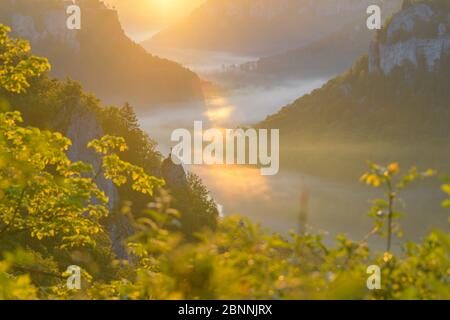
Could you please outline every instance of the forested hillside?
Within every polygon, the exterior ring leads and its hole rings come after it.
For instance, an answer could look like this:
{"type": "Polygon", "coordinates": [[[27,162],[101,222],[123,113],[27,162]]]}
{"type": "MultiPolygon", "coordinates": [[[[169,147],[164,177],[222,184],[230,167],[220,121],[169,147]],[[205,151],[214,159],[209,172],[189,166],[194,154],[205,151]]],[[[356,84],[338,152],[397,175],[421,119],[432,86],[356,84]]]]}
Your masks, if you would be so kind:
{"type": "MultiPolygon", "coordinates": [[[[147,206],[148,198],[129,188],[124,188],[101,176],[102,162],[100,157],[94,152],[86,147],[88,143],[105,135],[121,136],[129,148],[122,151],[121,156],[124,160],[139,166],[147,172],[159,177],[170,176],[172,171],[177,169],[175,165],[169,167],[163,173],[162,166],[162,157],[156,149],[157,144],[145,133],[140,129],[137,118],[131,105],[127,104],[121,107],[105,107],[93,96],[84,92],[82,86],[73,80],[61,81],[50,78],[46,73],[37,78],[30,79],[31,88],[19,95],[2,90],[0,94],[5,108],[20,111],[25,124],[42,129],[60,132],[72,140],[71,147],[68,151],[69,160],[89,162],[97,174],[94,181],[109,199],[108,207],[114,214],[105,222],[108,226],[117,254],[126,256],[120,242],[131,233],[131,228],[129,219],[120,215],[120,207],[130,201],[135,212],[140,212],[147,206]]],[[[184,197],[175,207],[182,209],[186,213],[183,217],[183,230],[190,234],[206,225],[213,228],[217,214],[217,210],[214,203],[208,198],[208,194],[200,182],[192,179],[184,185],[172,184],[168,186],[171,192],[184,197]]]]}
{"type": "Polygon", "coordinates": [[[402,11],[394,16],[373,40],[369,54],[359,59],[349,71],[331,80],[321,88],[316,90],[285,107],[278,113],[270,116],[259,125],[266,127],[280,128],[286,152],[296,152],[298,162],[307,161],[308,156],[314,162],[328,151],[331,159],[341,159],[341,166],[351,167],[355,163],[375,157],[380,161],[400,157],[422,163],[430,163],[448,169],[448,150],[442,146],[448,144],[450,113],[449,102],[450,64],[450,26],[448,1],[422,1],[411,3],[405,3],[402,11]],[[322,145],[321,156],[313,154],[320,149],[322,145]]]}
{"type": "Polygon", "coordinates": [[[108,8],[99,0],[81,0],[82,24],[80,30],[69,30],[66,26],[66,7],[71,1],[61,1],[43,0],[39,1],[19,0],[15,1],[3,0],[0,4],[0,22],[13,28],[15,35],[29,40],[33,46],[33,52],[47,57],[52,65],[51,74],[61,79],[68,77],[80,81],[87,90],[94,93],[105,102],[119,104],[128,101],[141,108],[146,108],[158,104],[197,100],[202,99],[201,82],[196,74],[176,63],[149,54],[139,45],[135,43],[126,36],[122,28],[116,11],[108,8]]]}

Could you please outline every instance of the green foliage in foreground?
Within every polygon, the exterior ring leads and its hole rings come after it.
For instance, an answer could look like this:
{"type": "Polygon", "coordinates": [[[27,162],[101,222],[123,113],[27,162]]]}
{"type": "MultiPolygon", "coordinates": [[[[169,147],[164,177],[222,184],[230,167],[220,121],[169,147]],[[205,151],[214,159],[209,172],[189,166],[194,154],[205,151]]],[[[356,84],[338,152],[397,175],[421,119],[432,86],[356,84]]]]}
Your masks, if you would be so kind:
{"type": "MultiPolygon", "coordinates": [[[[71,142],[59,134],[20,126],[20,113],[7,111],[0,116],[0,207],[0,237],[2,244],[3,257],[0,261],[0,298],[5,299],[172,299],[176,298],[197,299],[319,299],[423,299],[450,298],[448,287],[450,272],[449,256],[450,239],[448,234],[438,231],[431,233],[421,244],[407,243],[399,256],[390,252],[371,253],[365,240],[355,243],[340,235],[334,248],[326,246],[320,236],[291,234],[289,238],[268,232],[240,217],[229,217],[219,222],[216,231],[197,232],[195,242],[188,238],[181,232],[178,212],[171,209],[168,197],[161,191],[157,200],[146,213],[135,220],[135,233],[128,241],[129,261],[117,261],[112,257],[106,262],[116,267],[107,279],[84,272],[81,291],[66,289],[65,268],[74,263],[74,252],[87,245],[94,251],[111,245],[102,241],[101,235],[105,233],[99,219],[108,214],[105,197],[95,184],[88,164],[70,162],[64,154],[71,142]],[[366,286],[369,265],[378,265],[382,271],[382,290],[369,291],[366,286]]],[[[128,184],[132,188],[146,195],[153,194],[154,189],[162,186],[162,181],[146,174],[139,167],[123,161],[114,151],[127,149],[121,138],[107,136],[90,144],[103,158],[103,173],[117,185],[128,184]]],[[[397,164],[386,167],[372,165],[371,170],[362,177],[364,181],[375,186],[389,186],[400,169],[397,164]]],[[[397,185],[397,190],[419,177],[431,175],[431,171],[421,174],[412,169],[397,185]]],[[[81,264],[85,270],[91,269],[92,260],[86,259],[81,264]]],[[[393,189],[388,188],[386,196],[393,201],[393,189]]],[[[122,214],[131,215],[131,208],[123,207],[122,214]]],[[[447,184],[442,189],[449,192],[447,184]]]]}
{"type": "MultiPolygon", "coordinates": [[[[419,244],[407,243],[399,255],[388,251],[383,253],[371,253],[365,239],[356,243],[340,235],[335,246],[326,246],[319,235],[292,233],[289,238],[263,230],[246,219],[239,217],[229,217],[219,221],[216,229],[198,232],[193,239],[181,231],[180,214],[171,208],[169,197],[160,188],[165,182],[145,173],[143,169],[121,159],[118,153],[127,149],[123,138],[108,136],[88,144],[102,157],[102,172],[94,173],[90,164],[70,162],[65,153],[71,142],[61,134],[21,125],[21,114],[17,112],[2,112],[0,119],[0,299],[238,299],[450,299],[449,285],[450,271],[449,255],[450,249],[450,235],[441,231],[433,232],[419,244]],[[108,214],[107,199],[95,183],[95,176],[103,174],[117,185],[126,185],[149,198],[153,194],[156,199],[143,215],[133,215],[132,206],[124,206],[121,213],[133,219],[135,232],[126,243],[131,257],[126,261],[118,261],[112,253],[111,244],[101,219],[108,214]],[[83,268],[81,290],[68,290],[66,283],[66,268],[75,263],[83,268]],[[368,276],[367,269],[371,264],[381,267],[381,289],[369,291],[366,286],[368,276]]],[[[368,184],[385,187],[388,204],[393,204],[398,191],[411,181],[431,173],[420,174],[413,170],[393,189],[392,181],[400,169],[395,164],[385,167],[374,165],[362,179],[368,184]]],[[[1,89],[16,93],[29,85],[27,79],[36,72],[11,73],[7,63],[0,66],[1,89]]],[[[443,185],[443,191],[450,195],[449,185],[443,185]]],[[[394,212],[389,209],[387,217],[393,218],[394,212]]],[[[376,222],[376,232],[384,226],[376,222]]],[[[199,189],[200,194],[205,197],[205,190],[199,189]]],[[[448,207],[448,200],[442,204],[448,207]]]]}
{"type": "Polygon", "coordinates": [[[29,55],[31,48],[28,42],[23,40],[12,39],[8,37],[9,28],[3,25],[0,25],[0,63],[2,66],[0,70],[0,88],[3,88],[8,91],[15,93],[23,93],[30,86],[27,79],[31,77],[36,76],[50,69],[47,59],[29,55]]]}
{"type": "Polygon", "coordinates": [[[133,299],[243,299],[449,299],[448,287],[450,242],[448,235],[441,232],[433,232],[420,244],[407,243],[401,255],[371,254],[365,243],[355,243],[340,235],[335,247],[325,247],[320,236],[291,234],[289,239],[265,231],[242,217],[229,217],[220,222],[218,231],[199,234],[197,243],[185,243],[179,234],[167,229],[175,218],[160,205],[158,210],[148,211],[148,218],[139,221],[141,228],[129,244],[137,258],[129,278],[102,284],[94,283],[83,292],[81,297],[92,299],[104,298],[133,299]],[[369,291],[366,286],[367,277],[366,270],[369,265],[379,265],[382,271],[382,290],[369,291]]]}

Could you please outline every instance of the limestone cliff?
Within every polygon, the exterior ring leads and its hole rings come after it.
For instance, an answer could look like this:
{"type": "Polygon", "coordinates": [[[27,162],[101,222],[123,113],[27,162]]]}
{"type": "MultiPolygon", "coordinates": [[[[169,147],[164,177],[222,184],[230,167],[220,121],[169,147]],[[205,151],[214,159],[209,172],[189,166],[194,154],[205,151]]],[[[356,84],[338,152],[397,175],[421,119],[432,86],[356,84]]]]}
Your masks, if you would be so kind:
{"type": "Polygon", "coordinates": [[[423,61],[428,71],[433,71],[437,61],[446,53],[450,52],[450,13],[434,10],[429,4],[423,3],[418,3],[408,7],[397,14],[393,18],[379,35],[377,39],[373,41],[370,47],[369,58],[369,71],[372,72],[380,71],[388,75],[396,66],[400,66],[407,62],[417,67],[423,61]]]}
{"type": "Polygon", "coordinates": [[[327,143],[335,139],[363,141],[365,145],[369,141],[384,141],[388,143],[407,142],[414,146],[420,141],[425,145],[446,143],[450,134],[449,120],[450,116],[449,100],[450,58],[450,2],[446,0],[411,0],[404,3],[401,10],[388,20],[372,42],[369,54],[358,59],[349,70],[327,82],[324,86],[296,100],[262,122],[260,126],[264,128],[278,128],[282,133],[281,139],[288,140],[293,147],[300,145],[302,139],[316,141],[321,139],[327,143]]]}
{"type": "MultiPolygon", "coordinates": [[[[103,130],[92,112],[90,112],[85,108],[79,106],[71,110],[69,116],[70,120],[66,135],[72,142],[72,145],[68,152],[68,157],[73,161],[82,161],[91,164],[95,173],[101,172],[102,160],[92,149],[88,149],[87,145],[90,141],[102,137],[104,134],[103,130]]],[[[99,188],[103,190],[109,199],[109,209],[112,211],[118,206],[118,193],[117,189],[110,180],[106,180],[102,174],[98,174],[95,182],[99,188]]]]}
{"type": "Polygon", "coordinates": [[[77,33],[68,29],[63,27],[66,21],[66,17],[63,11],[51,10],[42,18],[43,29],[39,31],[33,18],[29,16],[18,13],[13,14],[11,18],[11,28],[21,37],[29,40],[32,46],[37,46],[41,43],[50,42],[58,42],[67,47],[75,52],[80,52],[80,43],[77,37],[77,33]]]}
{"type": "Polygon", "coordinates": [[[188,185],[186,173],[182,165],[175,164],[172,159],[170,154],[163,162],[161,168],[162,175],[165,181],[166,181],[166,185],[170,188],[183,188],[187,189],[188,185]]]}
{"type": "Polygon", "coordinates": [[[128,218],[120,214],[118,209],[119,203],[119,192],[115,185],[109,180],[105,179],[101,171],[102,162],[100,157],[92,150],[87,148],[87,144],[94,139],[102,137],[104,132],[94,113],[87,108],[81,105],[77,105],[72,107],[66,107],[61,110],[56,122],[56,126],[62,128],[68,138],[73,142],[68,152],[68,157],[73,161],[81,161],[91,164],[95,173],[99,172],[95,180],[96,184],[105,194],[109,200],[108,204],[110,213],[110,216],[106,219],[105,224],[112,242],[113,249],[118,258],[125,260],[128,256],[124,246],[124,240],[133,233],[133,229],[128,218]]]}

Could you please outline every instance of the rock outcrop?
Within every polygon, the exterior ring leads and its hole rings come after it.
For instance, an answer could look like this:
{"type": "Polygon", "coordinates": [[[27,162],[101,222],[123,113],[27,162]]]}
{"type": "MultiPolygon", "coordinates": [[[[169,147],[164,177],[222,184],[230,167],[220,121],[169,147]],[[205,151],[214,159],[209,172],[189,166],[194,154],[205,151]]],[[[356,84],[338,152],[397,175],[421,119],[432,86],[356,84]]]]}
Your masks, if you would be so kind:
{"type": "Polygon", "coordinates": [[[41,22],[43,25],[42,30],[38,30],[35,19],[33,17],[24,15],[20,13],[14,14],[11,18],[11,28],[15,31],[16,35],[22,38],[28,39],[33,47],[41,44],[42,43],[59,43],[63,46],[68,48],[77,54],[80,50],[80,43],[77,37],[77,31],[70,30],[65,27],[67,18],[63,11],[51,10],[43,17],[41,22]]]}
{"type": "MultiPolygon", "coordinates": [[[[366,144],[371,142],[393,144],[400,142],[398,150],[402,150],[402,143],[410,143],[413,148],[420,148],[420,142],[426,145],[448,141],[450,129],[448,125],[450,117],[448,82],[450,69],[450,18],[450,2],[446,0],[413,0],[405,1],[400,12],[394,15],[377,34],[371,45],[369,55],[359,58],[348,71],[331,80],[322,87],[300,98],[259,124],[263,128],[276,128],[283,132],[281,139],[288,143],[285,154],[291,156],[287,151],[302,146],[304,140],[305,150],[309,150],[309,145],[322,140],[328,145],[341,139],[347,143],[352,140],[366,144]],[[371,74],[366,73],[369,67],[371,74]]],[[[389,148],[385,148],[386,158],[392,158],[389,148]]],[[[399,152],[399,158],[404,156],[399,152]]]]}
{"type": "Polygon", "coordinates": [[[413,32],[415,27],[416,23],[420,20],[427,22],[431,20],[434,14],[433,10],[427,5],[423,4],[417,4],[399,12],[395,16],[389,25],[387,31],[387,41],[390,42],[392,41],[395,34],[401,31],[405,31],[409,33],[413,32]]]}
{"type": "Polygon", "coordinates": [[[87,144],[91,141],[103,136],[104,132],[95,115],[95,114],[82,105],[77,105],[74,107],[67,107],[62,110],[58,118],[59,126],[64,127],[66,136],[72,141],[72,145],[68,151],[68,156],[73,162],[80,161],[91,164],[95,173],[100,172],[96,177],[95,181],[97,185],[105,194],[109,198],[108,207],[110,215],[105,221],[105,225],[112,243],[113,251],[119,259],[127,259],[128,255],[124,246],[124,240],[134,232],[130,220],[121,214],[118,209],[119,203],[119,193],[117,188],[111,180],[106,180],[101,172],[102,168],[102,161],[99,155],[92,150],[87,148],[87,144]]]}
{"type": "MultiPolygon", "coordinates": [[[[88,143],[93,140],[102,137],[104,133],[94,114],[82,107],[79,106],[70,112],[69,120],[69,124],[66,135],[72,142],[72,146],[68,151],[68,157],[73,161],[82,161],[91,164],[95,173],[102,171],[102,159],[91,149],[87,148],[88,143]]],[[[95,181],[98,187],[105,193],[109,200],[109,208],[111,212],[117,207],[119,198],[117,189],[114,185],[111,180],[106,180],[102,174],[98,174],[95,181]]]]}
{"type": "Polygon", "coordinates": [[[431,72],[433,71],[437,61],[445,54],[450,52],[450,13],[435,12],[428,4],[420,3],[411,6],[395,15],[392,20],[381,34],[381,39],[374,40],[370,46],[369,57],[369,72],[382,72],[388,75],[395,67],[408,63],[418,67],[421,60],[425,62],[426,69],[431,72]]]}
{"type": "Polygon", "coordinates": [[[180,164],[175,164],[172,160],[171,154],[163,162],[161,168],[162,175],[166,183],[169,188],[180,188],[187,189],[188,185],[186,173],[182,165],[180,164]]]}

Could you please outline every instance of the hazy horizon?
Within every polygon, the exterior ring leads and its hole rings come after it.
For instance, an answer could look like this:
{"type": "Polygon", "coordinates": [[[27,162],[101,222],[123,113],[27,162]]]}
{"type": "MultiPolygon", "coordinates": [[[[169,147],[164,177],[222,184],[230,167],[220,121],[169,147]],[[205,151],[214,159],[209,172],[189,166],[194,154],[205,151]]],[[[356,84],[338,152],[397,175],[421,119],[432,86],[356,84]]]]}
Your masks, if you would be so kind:
{"type": "Polygon", "coordinates": [[[132,38],[135,42],[140,42],[148,39],[153,35],[163,29],[175,23],[186,16],[205,0],[126,0],[104,0],[105,3],[116,8],[119,14],[122,25],[128,36],[132,38]]]}

